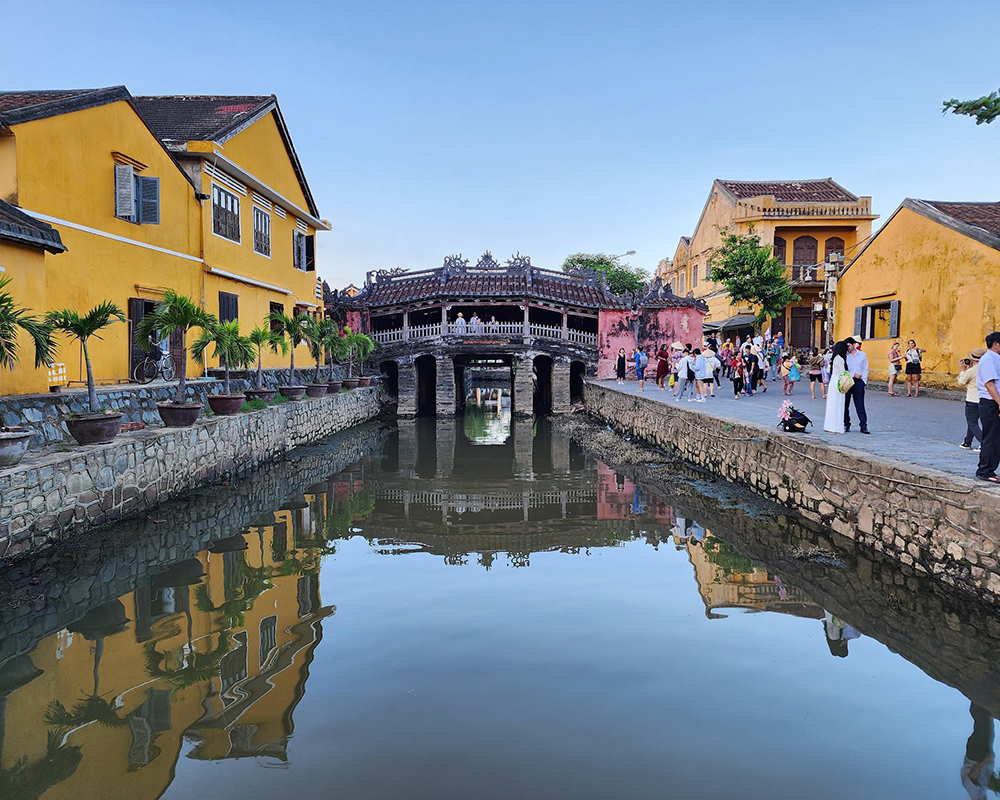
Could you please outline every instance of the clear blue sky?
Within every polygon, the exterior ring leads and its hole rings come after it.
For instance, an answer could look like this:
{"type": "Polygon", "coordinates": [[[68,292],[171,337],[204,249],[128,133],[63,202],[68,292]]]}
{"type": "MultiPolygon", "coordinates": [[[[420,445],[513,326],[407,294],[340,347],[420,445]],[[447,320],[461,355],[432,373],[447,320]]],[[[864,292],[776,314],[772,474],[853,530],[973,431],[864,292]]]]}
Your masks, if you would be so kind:
{"type": "Polygon", "coordinates": [[[0,89],[77,88],[124,84],[135,94],[277,94],[321,212],[335,227],[318,242],[320,274],[336,286],[362,282],[366,269],[435,267],[447,254],[462,252],[473,260],[487,248],[502,261],[518,250],[539,266],[556,268],[569,252],[638,252],[630,263],[651,270],[674,251],[679,236],[691,234],[713,179],[779,179],[832,177],[856,194],[871,195],[883,221],[906,196],[943,200],[1000,200],[1000,127],[940,113],[942,99],[978,97],[1000,87],[1000,50],[993,40],[1000,18],[997,2],[803,2],[606,2],[541,0],[494,2],[265,2],[82,3],[75,1],[8,3],[3,12],[4,45],[0,50],[0,89]]]}

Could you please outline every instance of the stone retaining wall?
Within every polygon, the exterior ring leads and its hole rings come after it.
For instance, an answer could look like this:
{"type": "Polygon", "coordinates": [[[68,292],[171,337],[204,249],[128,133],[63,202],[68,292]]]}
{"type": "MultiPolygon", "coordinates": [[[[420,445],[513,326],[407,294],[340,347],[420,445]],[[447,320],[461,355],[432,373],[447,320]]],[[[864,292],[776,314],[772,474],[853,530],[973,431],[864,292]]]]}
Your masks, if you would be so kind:
{"type": "Polygon", "coordinates": [[[623,433],[634,435],[653,445],[674,451],[684,460],[735,483],[744,485],[808,518],[921,572],[933,575],[958,588],[1000,601],[1000,493],[983,483],[891,459],[878,459],[865,453],[747,423],[712,419],[684,409],[587,383],[585,403],[587,411],[623,433]]]}
{"type": "Polygon", "coordinates": [[[30,455],[18,466],[0,471],[0,556],[14,555],[38,548],[72,533],[92,529],[140,512],[194,488],[240,476],[291,450],[375,417],[383,407],[380,391],[373,387],[326,397],[282,404],[254,412],[202,419],[191,428],[155,428],[119,435],[111,444],[72,448],[65,452],[30,455]]]}
{"type": "MultiPolygon", "coordinates": [[[[86,388],[75,388],[58,393],[0,396],[0,419],[5,426],[25,428],[33,433],[29,445],[31,449],[39,449],[48,445],[74,442],[62,420],[65,415],[89,411],[86,388]]],[[[155,404],[173,400],[177,384],[158,381],[147,385],[127,384],[97,387],[100,405],[124,415],[123,422],[162,425],[155,404]]],[[[221,380],[192,378],[187,382],[186,395],[189,402],[205,402],[206,395],[222,392],[221,380]]],[[[237,394],[255,385],[255,373],[233,372],[231,376],[231,390],[237,394]]],[[[268,389],[287,384],[288,369],[263,370],[263,382],[268,389]]],[[[312,382],[313,369],[296,369],[295,378],[304,383],[312,382]]],[[[325,367],[320,375],[325,379],[330,369],[325,367]]],[[[337,375],[342,371],[340,367],[333,367],[337,375]]]]}

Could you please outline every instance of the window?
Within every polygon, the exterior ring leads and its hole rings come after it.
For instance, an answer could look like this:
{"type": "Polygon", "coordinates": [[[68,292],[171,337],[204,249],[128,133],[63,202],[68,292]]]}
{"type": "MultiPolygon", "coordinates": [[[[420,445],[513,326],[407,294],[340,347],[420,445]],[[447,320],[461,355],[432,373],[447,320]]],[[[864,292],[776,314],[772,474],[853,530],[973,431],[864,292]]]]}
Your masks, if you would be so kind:
{"type": "Polygon", "coordinates": [[[314,235],[308,235],[299,231],[293,231],[293,266],[297,269],[303,271],[315,271],[314,235]]]}
{"type": "Polygon", "coordinates": [[[697,263],[692,265],[691,276],[691,286],[693,290],[698,284],[698,267],[697,263]]]}
{"type": "Polygon", "coordinates": [[[683,295],[685,290],[685,275],[680,273],[678,280],[678,295],[683,295]]]}
{"type": "Polygon", "coordinates": [[[219,318],[220,322],[226,322],[238,319],[238,294],[219,291],[219,318]]]}
{"type": "Polygon", "coordinates": [[[259,635],[260,639],[259,656],[259,667],[263,667],[267,661],[269,655],[276,647],[276,629],[277,619],[275,614],[262,620],[259,625],[259,635]]]}
{"type": "Polygon", "coordinates": [[[709,281],[711,278],[711,271],[712,267],[710,259],[707,259],[705,264],[704,271],[704,277],[703,275],[705,281],[709,281]]]}
{"type": "Polygon", "coordinates": [[[817,240],[811,236],[801,236],[795,239],[793,249],[793,265],[815,265],[817,262],[817,240]]]}
{"type": "MultiPolygon", "coordinates": [[[[282,303],[270,302],[269,309],[270,314],[284,314],[284,307],[282,303]]],[[[270,330],[275,333],[280,333],[281,329],[281,323],[274,320],[270,321],[270,330]]]]}
{"type": "Polygon", "coordinates": [[[213,185],[213,233],[236,242],[240,242],[240,200],[236,195],[218,186],[213,185]]]}
{"type": "Polygon", "coordinates": [[[133,165],[123,164],[115,164],[115,217],[138,224],[159,224],[159,178],[135,175],[133,165]]]}
{"type": "Polygon", "coordinates": [[[266,256],[270,256],[270,214],[261,208],[253,206],[253,248],[256,253],[266,256]]]}
{"type": "Polygon", "coordinates": [[[775,236],[774,240],[773,249],[773,256],[780,264],[784,265],[786,261],[786,241],[784,238],[775,236]]]}
{"type": "Polygon", "coordinates": [[[864,340],[876,338],[895,338],[899,336],[900,313],[900,300],[891,300],[855,307],[855,317],[853,334],[859,336],[864,340]]]}
{"type": "Polygon", "coordinates": [[[843,239],[839,237],[831,237],[825,240],[825,249],[824,262],[829,262],[829,259],[832,253],[838,253],[842,258],[845,248],[845,243],[843,239]]]}

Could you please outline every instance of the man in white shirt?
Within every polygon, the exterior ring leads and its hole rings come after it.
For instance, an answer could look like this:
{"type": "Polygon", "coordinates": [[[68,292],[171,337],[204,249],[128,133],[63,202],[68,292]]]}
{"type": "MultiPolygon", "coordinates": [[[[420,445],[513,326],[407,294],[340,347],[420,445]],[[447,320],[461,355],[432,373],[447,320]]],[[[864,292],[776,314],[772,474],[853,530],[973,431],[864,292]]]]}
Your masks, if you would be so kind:
{"type": "Polygon", "coordinates": [[[979,416],[982,433],[980,457],[976,477],[995,483],[1000,483],[1000,478],[995,474],[1000,460],[1000,388],[997,384],[1000,379],[1000,332],[992,332],[985,339],[987,350],[980,360],[976,377],[977,392],[979,400],[979,416]]]}
{"type": "Polygon", "coordinates": [[[854,377],[854,383],[845,395],[844,418],[845,432],[849,431],[851,426],[850,413],[850,404],[852,397],[854,402],[859,422],[861,434],[870,434],[867,424],[867,416],[865,406],[865,389],[868,378],[869,368],[867,356],[858,348],[856,340],[851,336],[844,340],[847,346],[846,369],[854,377]]]}

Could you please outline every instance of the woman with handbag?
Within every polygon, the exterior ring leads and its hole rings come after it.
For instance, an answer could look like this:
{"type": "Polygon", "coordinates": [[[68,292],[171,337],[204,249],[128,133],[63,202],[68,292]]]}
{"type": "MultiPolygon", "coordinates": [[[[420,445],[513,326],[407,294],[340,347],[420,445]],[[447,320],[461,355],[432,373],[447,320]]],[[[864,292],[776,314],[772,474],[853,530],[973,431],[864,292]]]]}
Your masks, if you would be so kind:
{"type": "Polygon", "coordinates": [[[922,371],[922,354],[927,350],[917,347],[914,339],[908,340],[908,348],[904,355],[906,360],[905,369],[907,392],[907,397],[911,397],[911,389],[914,397],[919,397],[920,376],[922,371]]]}
{"type": "Polygon", "coordinates": [[[900,343],[895,341],[892,345],[888,355],[889,367],[888,390],[887,394],[890,396],[899,397],[898,393],[894,392],[894,385],[898,376],[902,371],[902,361],[903,357],[900,351],[900,343]]]}
{"type": "Polygon", "coordinates": [[[831,375],[830,388],[827,397],[823,429],[825,432],[840,433],[845,433],[844,419],[845,401],[845,394],[853,383],[853,381],[846,368],[847,344],[842,341],[834,344],[831,368],[831,375]]]}

